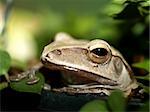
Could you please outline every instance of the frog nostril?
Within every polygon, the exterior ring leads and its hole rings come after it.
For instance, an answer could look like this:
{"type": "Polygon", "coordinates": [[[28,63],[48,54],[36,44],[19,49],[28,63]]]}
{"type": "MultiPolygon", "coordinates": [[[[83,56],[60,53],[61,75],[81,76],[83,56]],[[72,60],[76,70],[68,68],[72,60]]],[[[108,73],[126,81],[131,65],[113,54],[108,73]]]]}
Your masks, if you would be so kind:
{"type": "Polygon", "coordinates": [[[54,50],[53,53],[57,55],[61,55],[61,53],[62,55],[61,50],[54,50]]]}
{"type": "Polygon", "coordinates": [[[48,60],[52,60],[54,56],[53,57],[53,53],[47,53],[42,59],[46,61],[48,60]]]}
{"type": "Polygon", "coordinates": [[[47,56],[46,57],[45,60],[49,59],[53,59],[52,55],[49,53],[45,55],[47,56]]]}

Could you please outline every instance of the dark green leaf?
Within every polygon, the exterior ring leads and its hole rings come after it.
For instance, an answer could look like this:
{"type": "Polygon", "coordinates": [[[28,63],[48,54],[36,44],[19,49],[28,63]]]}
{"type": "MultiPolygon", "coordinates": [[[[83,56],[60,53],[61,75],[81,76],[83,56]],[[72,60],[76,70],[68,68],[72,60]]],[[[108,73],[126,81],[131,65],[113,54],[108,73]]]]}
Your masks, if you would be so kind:
{"type": "Polygon", "coordinates": [[[11,88],[17,91],[24,92],[29,92],[41,94],[40,93],[42,89],[44,84],[44,78],[42,74],[41,73],[37,73],[36,76],[40,78],[39,82],[35,84],[29,85],[25,82],[27,82],[27,78],[24,79],[18,82],[11,82],[10,85],[11,88]]]}
{"type": "Polygon", "coordinates": [[[137,23],[137,25],[136,23],[132,29],[132,32],[136,35],[141,35],[143,32],[145,28],[145,25],[140,23],[137,23]]]}
{"type": "Polygon", "coordinates": [[[8,85],[8,83],[6,82],[2,82],[4,83],[0,83],[0,90],[1,90],[7,87],[8,85]]]}
{"type": "Polygon", "coordinates": [[[112,92],[108,99],[108,103],[110,108],[112,111],[113,112],[124,112],[125,110],[125,104],[126,106],[125,102],[126,104],[125,99],[123,95],[123,92],[119,90],[114,90],[116,91],[112,92]]]}
{"type": "Polygon", "coordinates": [[[146,102],[145,102],[143,106],[140,108],[140,112],[149,112],[149,104],[150,106],[149,101],[148,101],[146,102]]]}
{"type": "Polygon", "coordinates": [[[106,102],[101,100],[96,100],[89,102],[83,106],[80,110],[80,112],[108,112],[108,110],[106,106],[106,102]]]}
{"type": "Polygon", "coordinates": [[[9,67],[10,67],[11,59],[9,55],[6,51],[0,50],[0,75],[4,75],[7,74],[9,67]]]}
{"type": "Polygon", "coordinates": [[[133,64],[134,67],[136,67],[144,69],[150,72],[149,66],[150,60],[149,59],[145,59],[144,61],[137,63],[133,64]]]}
{"type": "Polygon", "coordinates": [[[114,15],[114,19],[133,19],[140,18],[141,17],[140,13],[138,9],[138,4],[134,3],[129,3],[131,4],[126,5],[124,9],[119,13],[114,15]]]}
{"type": "Polygon", "coordinates": [[[134,0],[126,0],[124,3],[124,9],[119,13],[114,15],[114,19],[131,19],[142,18],[140,17],[148,15],[149,9],[149,7],[148,2],[147,2],[144,0],[136,0],[138,1],[134,0]]]}
{"type": "Polygon", "coordinates": [[[145,76],[136,76],[137,79],[148,80],[149,82],[150,78],[150,75],[149,74],[145,76]]]}

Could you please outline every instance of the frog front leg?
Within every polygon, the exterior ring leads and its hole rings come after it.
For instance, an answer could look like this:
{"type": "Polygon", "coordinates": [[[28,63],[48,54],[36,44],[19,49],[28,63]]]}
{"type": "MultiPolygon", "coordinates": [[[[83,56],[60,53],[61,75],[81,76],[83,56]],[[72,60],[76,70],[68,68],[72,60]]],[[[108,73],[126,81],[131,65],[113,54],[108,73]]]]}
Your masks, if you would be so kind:
{"type": "Polygon", "coordinates": [[[9,77],[10,81],[18,82],[19,81],[25,78],[29,78],[27,80],[27,84],[33,84],[37,83],[40,79],[36,76],[36,72],[39,71],[39,70],[43,65],[40,63],[36,65],[32,68],[31,69],[16,75],[12,76],[9,77]]]}

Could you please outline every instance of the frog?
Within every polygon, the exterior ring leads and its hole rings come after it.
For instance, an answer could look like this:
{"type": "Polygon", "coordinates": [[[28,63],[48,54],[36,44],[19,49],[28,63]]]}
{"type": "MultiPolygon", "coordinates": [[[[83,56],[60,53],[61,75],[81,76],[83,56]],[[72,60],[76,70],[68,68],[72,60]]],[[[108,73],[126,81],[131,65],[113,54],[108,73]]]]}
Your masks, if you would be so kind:
{"type": "MultiPolygon", "coordinates": [[[[132,90],[136,89],[138,86],[137,82],[134,76],[134,74],[131,68],[120,52],[112,46],[108,44],[109,43],[105,41],[98,38],[93,40],[76,39],[67,33],[61,32],[57,34],[56,35],[54,41],[46,46],[45,46],[41,56],[41,61],[45,67],[49,69],[50,70],[56,70],[60,71],[64,80],[66,81],[67,85],[66,87],[59,88],[59,91],[69,92],[80,93],[103,93],[107,95],[110,95],[112,91],[118,89],[122,91],[123,91],[124,95],[127,96],[131,94],[132,90]]],[[[58,89],[53,89],[58,92],[58,89]]]]}

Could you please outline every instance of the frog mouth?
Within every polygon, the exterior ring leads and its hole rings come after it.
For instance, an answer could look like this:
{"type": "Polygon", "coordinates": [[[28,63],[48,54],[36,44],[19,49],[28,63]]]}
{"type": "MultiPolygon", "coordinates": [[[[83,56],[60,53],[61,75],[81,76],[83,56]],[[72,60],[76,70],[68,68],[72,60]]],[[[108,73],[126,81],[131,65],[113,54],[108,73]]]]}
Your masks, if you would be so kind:
{"type": "Polygon", "coordinates": [[[105,84],[106,88],[110,86],[116,86],[119,84],[115,81],[110,79],[96,74],[88,71],[82,70],[77,68],[64,65],[60,65],[47,61],[41,60],[42,62],[45,66],[47,68],[51,70],[56,70],[65,72],[65,73],[69,72],[69,74],[72,74],[77,77],[80,77],[79,80],[82,76],[82,80],[83,78],[89,80],[90,84],[92,82],[94,82],[94,86],[95,84],[98,85],[99,85],[99,88],[101,84],[103,88],[105,84]]]}

